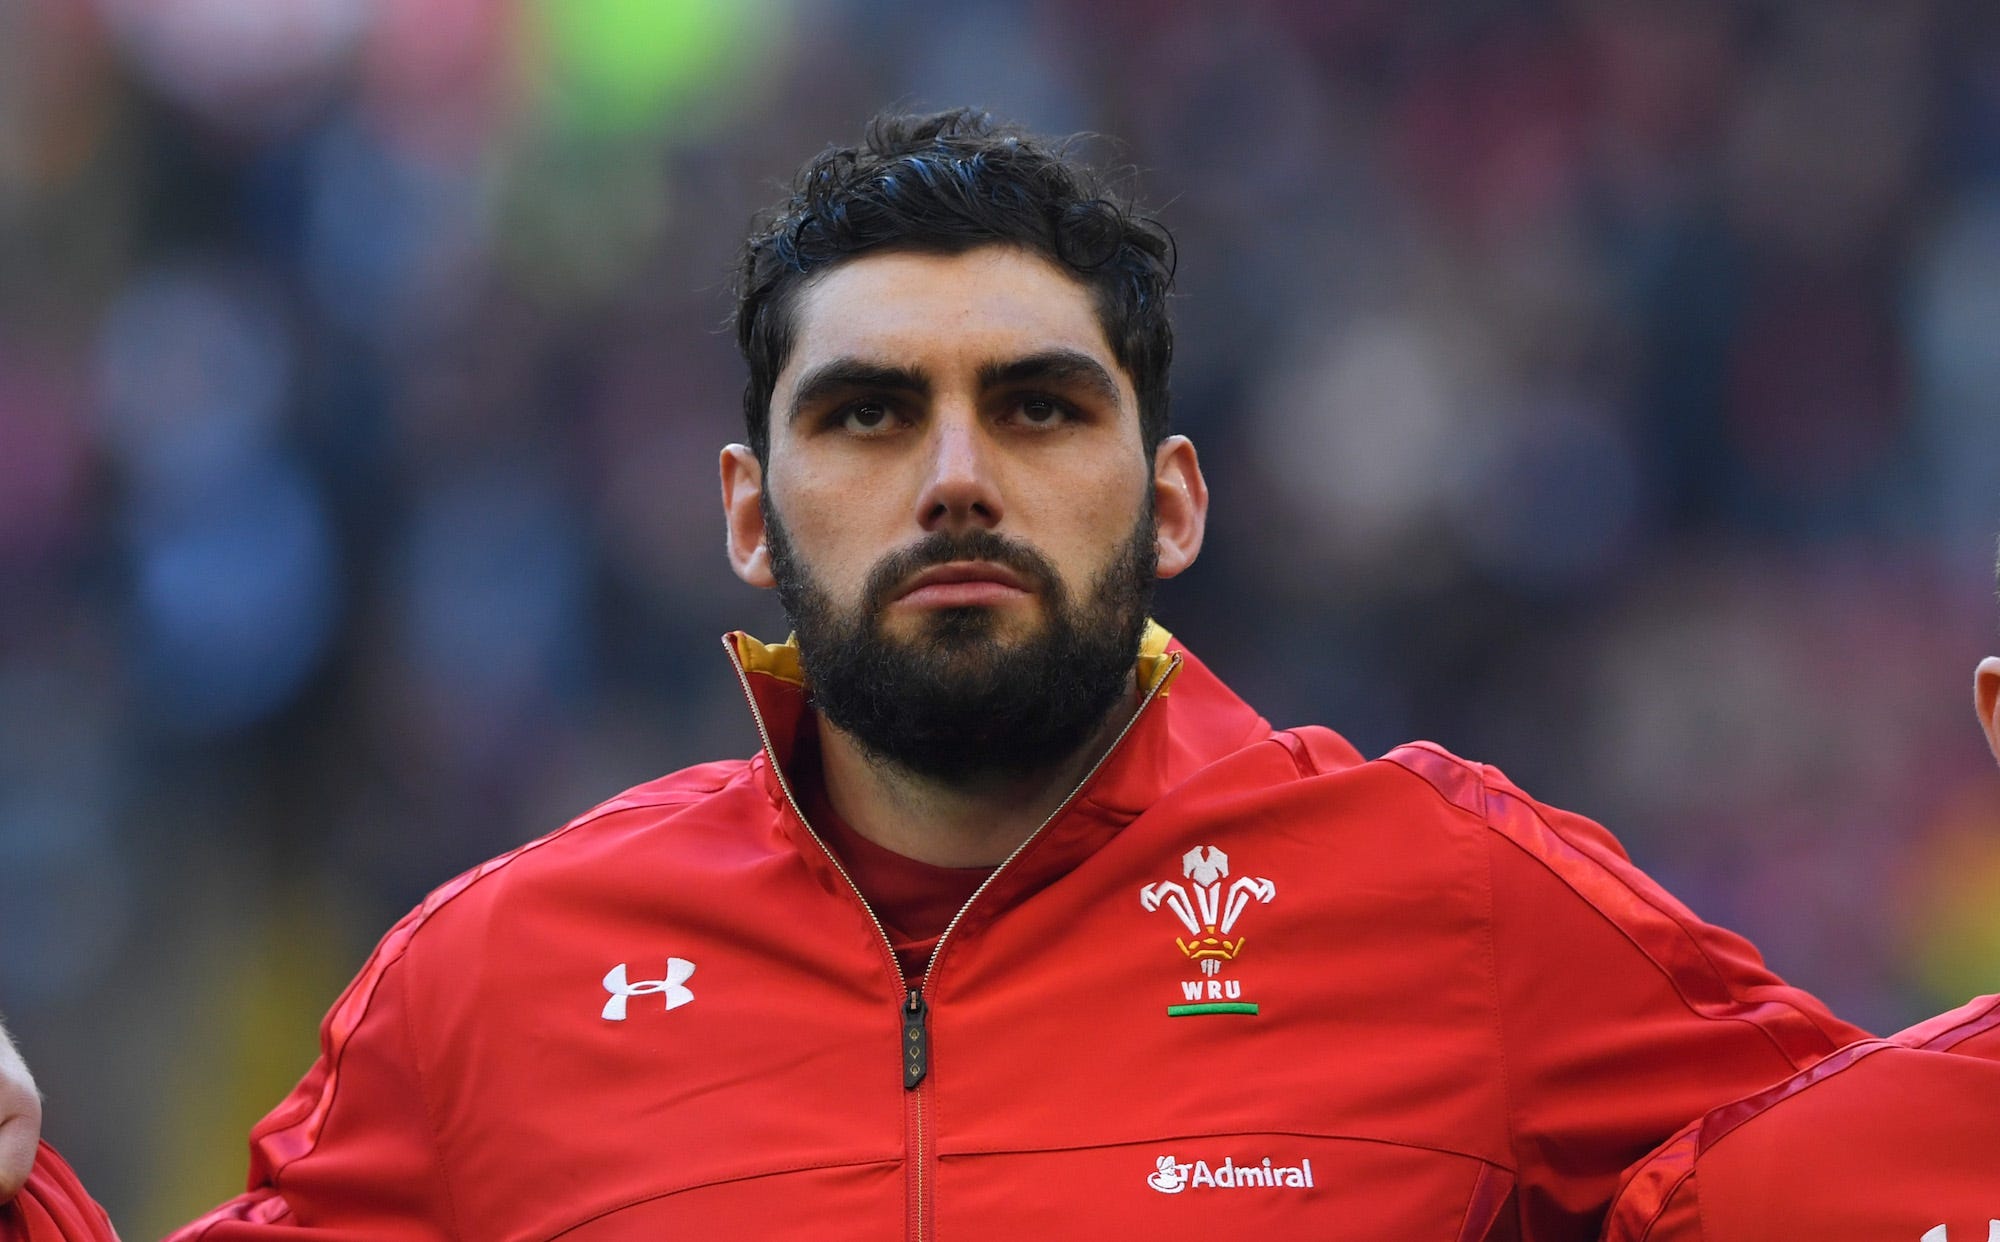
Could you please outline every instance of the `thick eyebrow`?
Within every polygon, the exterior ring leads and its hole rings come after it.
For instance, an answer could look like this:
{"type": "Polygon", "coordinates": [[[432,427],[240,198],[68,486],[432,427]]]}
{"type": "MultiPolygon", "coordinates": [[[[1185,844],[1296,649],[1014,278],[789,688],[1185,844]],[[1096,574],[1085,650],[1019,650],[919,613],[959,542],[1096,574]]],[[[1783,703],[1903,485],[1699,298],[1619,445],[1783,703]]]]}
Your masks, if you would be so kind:
{"type": "Polygon", "coordinates": [[[812,370],[802,377],[793,395],[787,415],[787,422],[796,421],[802,411],[837,394],[857,389],[866,389],[928,396],[931,390],[930,380],[919,372],[909,368],[870,362],[858,358],[845,357],[834,359],[812,370]]]}
{"type": "Polygon", "coordinates": [[[1052,349],[1009,360],[984,364],[977,375],[982,389],[1028,385],[1082,387],[1113,406],[1119,405],[1122,399],[1118,385],[1109,371],[1091,355],[1069,349],[1052,349]]]}

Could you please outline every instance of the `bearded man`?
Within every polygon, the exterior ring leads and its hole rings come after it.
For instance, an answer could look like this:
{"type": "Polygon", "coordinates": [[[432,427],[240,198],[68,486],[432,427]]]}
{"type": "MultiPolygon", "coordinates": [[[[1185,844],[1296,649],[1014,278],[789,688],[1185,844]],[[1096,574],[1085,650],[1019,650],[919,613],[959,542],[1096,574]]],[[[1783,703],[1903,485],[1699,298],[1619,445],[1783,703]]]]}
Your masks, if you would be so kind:
{"type": "Polygon", "coordinates": [[[1369,762],[1324,727],[1275,730],[1149,617],[1152,586],[1195,561],[1209,500],[1194,446],[1168,431],[1170,238],[1059,147],[970,112],[876,119],[861,144],[819,155],[746,244],[736,325],[749,370],[743,443],[720,456],[728,555],[740,578],[779,591],[797,632],[786,644],[725,639],[763,744],[756,756],[694,767],[624,793],[550,835],[449,882],[391,931],[325,1022],[319,1063],[253,1134],[249,1191],[175,1236],[219,1242],[312,1232],[371,1239],[1260,1237],[1590,1239],[1622,1169],[1703,1108],[1791,1073],[1861,1034],[1767,972],[1748,944],[1699,920],[1635,870],[1602,828],[1529,799],[1496,771],[1418,743],[1369,762]]]}

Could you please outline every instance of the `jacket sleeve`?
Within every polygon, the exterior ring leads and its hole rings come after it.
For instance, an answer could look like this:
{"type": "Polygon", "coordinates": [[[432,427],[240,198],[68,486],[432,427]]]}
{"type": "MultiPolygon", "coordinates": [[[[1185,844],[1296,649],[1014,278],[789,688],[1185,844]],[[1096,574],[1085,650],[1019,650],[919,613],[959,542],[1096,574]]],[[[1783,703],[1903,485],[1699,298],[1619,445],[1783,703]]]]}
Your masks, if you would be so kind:
{"type": "Polygon", "coordinates": [[[1481,821],[1490,886],[1491,967],[1510,1142],[1516,1163],[1516,1205],[1523,1237],[1542,1241],[1594,1239],[1622,1172],[1706,1110],[1779,1080],[1867,1033],[1833,1017],[1819,1000],[1773,975],[1747,940],[1698,918],[1633,865],[1611,835],[1592,821],[1537,803],[1493,768],[1468,763],[1426,743],[1387,756],[1429,781],[1447,801],[1481,821]]]}
{"type": "Polygon", "coordinates": [[[92,1200],[72,1170],[46,1142],[40,1144],[26,1185],[12,1200],[0,1205],[0,1242],[117,1242],[117,1237],[104,1210],[92,1200]]]}
{"type": "Polygon", "coordinates": [[[411,1047],[405,954],[425,911],[419,909],[392,929],[322,1022],[319,1058],[291,1094],[251,1130],[248,1190],[169,1236],[168,1242],[253,1242],[307,1233],[314,1239],[378,1242],[427,1242],[456,1235],[421,1073],[411,1047]]]}
{"type": "Polygon", "coordinates": [[[1622,1186],[1605,1222],[1601,1242],[1702,1242],[1705,1236],[1700,1212],[1697,1162],[1705,1127],[1697,1121],[1680,1130],[1633,1171],[1622,1186]]]}
{"type": "Polygon", "coordinates": [[[1817,999],[1774,976],[1747,940],[1699,919],[1634,866],[1608,832],[1589,820],[1538,804],[1490,768],[1482,770],[1492,886],[1496,986],[1524,1235],[1530,1238],[1592,1238],[1622,1171],[1706,1110],[1777,1081],[1867,1033],[1833,1017],[1817,999]]]}

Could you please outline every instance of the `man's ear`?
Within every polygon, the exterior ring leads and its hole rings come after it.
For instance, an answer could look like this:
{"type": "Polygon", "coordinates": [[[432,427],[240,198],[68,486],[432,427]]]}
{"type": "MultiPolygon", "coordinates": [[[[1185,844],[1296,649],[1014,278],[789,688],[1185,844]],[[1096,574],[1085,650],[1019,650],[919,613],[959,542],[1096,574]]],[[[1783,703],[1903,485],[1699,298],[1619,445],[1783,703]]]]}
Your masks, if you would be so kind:
{"type": "Polygon", "coordinates": [[[729,444],[720,453],[720,478],[727,533],[727,552],[732,569],[744,582],[759,588],[774,588],[762,503],[763,491],[763,468],[751,448],[741,444],[729,444]]]}
{"type": "Polygon", "coordinates": [[[1987,738],[1996,760],[2000,760],[2000,657],[1989,656],[1981,660],[1975,671],[1975,706],[1981,727],[1987,738]]]}
{"type": "Polygon", "coordinates": [[[1175,577],[1195,561],[1203,542],[1209,498],[1195,448],[1186,437],[1177,435],[1165,438],[1155,451],[1153,474],[1158,560],[1157,576],[1163,579],[1175,577]]]}

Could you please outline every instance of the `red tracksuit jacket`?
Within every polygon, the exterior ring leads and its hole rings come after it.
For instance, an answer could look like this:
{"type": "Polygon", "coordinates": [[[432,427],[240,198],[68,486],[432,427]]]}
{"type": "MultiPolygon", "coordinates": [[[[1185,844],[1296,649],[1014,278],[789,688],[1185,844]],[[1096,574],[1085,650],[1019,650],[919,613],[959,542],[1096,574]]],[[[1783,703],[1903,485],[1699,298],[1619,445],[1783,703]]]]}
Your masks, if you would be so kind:
{"type": "Polygon", "coordinates": [[[1712,1111],[1682,1130],[1632,1174],[1607,1223],[1606,1242],[1731,1242],[1780,1238],[1833,1242],[1983,1242],[2000,1238],[2000,996],[1987,996],[1886,1040],[1859,1041],[1778,1085],[1712,1111]]]}
{"type": "Polygon", "coordinates": [[[1369,763],[1323,728],[1277,732],[1155,627],[1139,666],[1148,701],[1096,772],[960,912],[917,989],[907,989],[879,923],[802,817],[781,775],[804,707],[795,648],[727,639],[766,745],[753,759],[697,766],[627,792],[546,837],[451,881],[392,929],[324,1022],[319,1062],[253,1133],[249,1192],[173,1236],[182,1242],[274,1238],[303,1227],[351,1240],[795,1238],[819,1242],[1140,1237],[1389,1240],[1594,1237],[1620,1171],[1705,1108],[1781,1078],[1861,1034],[1767,972],[1748,943],[1701,922],[1637,871],[1594,823],[1537,804],[1492,770],[1416,744],[1369,763]]]}

